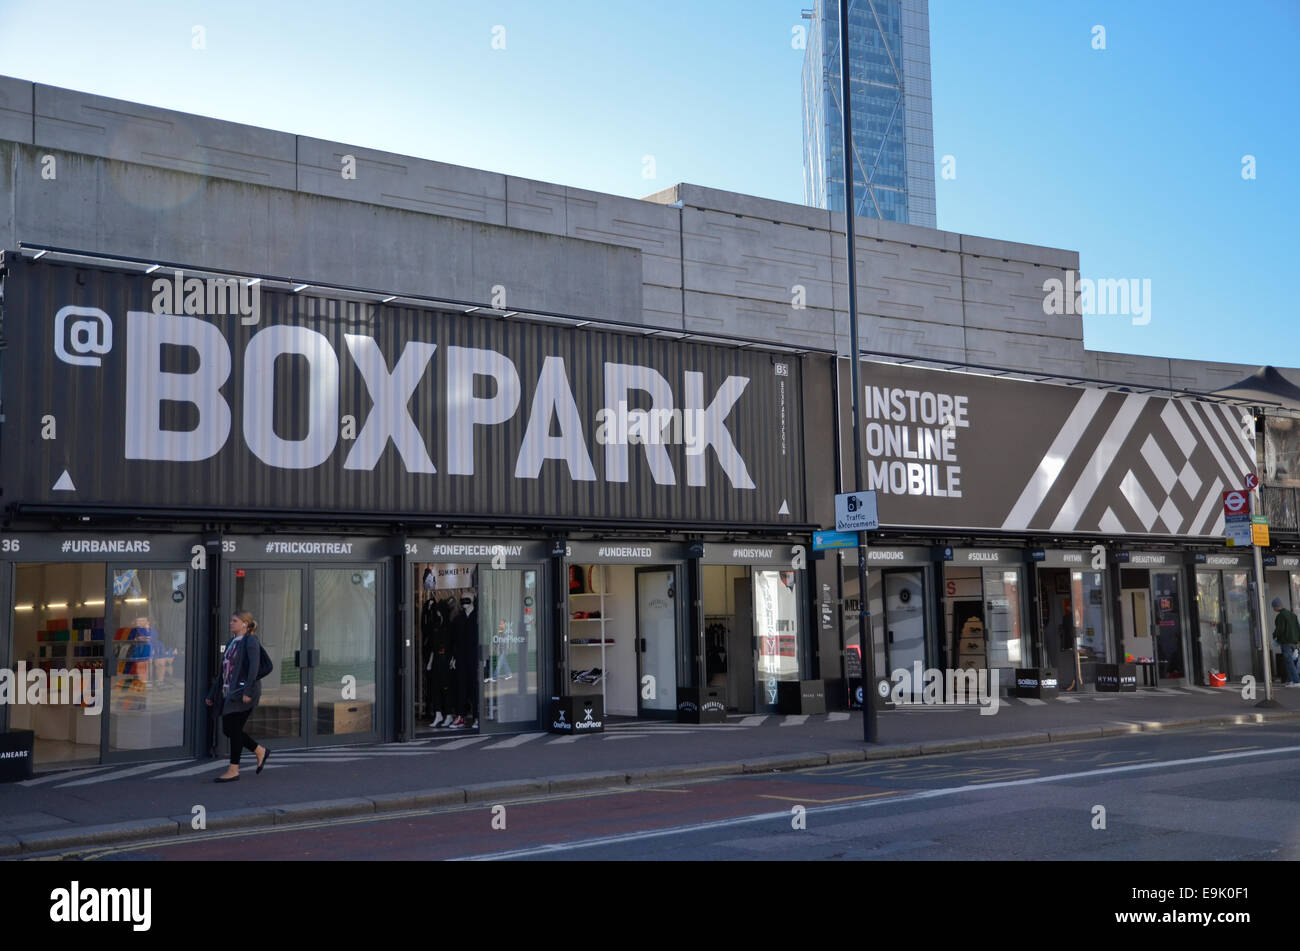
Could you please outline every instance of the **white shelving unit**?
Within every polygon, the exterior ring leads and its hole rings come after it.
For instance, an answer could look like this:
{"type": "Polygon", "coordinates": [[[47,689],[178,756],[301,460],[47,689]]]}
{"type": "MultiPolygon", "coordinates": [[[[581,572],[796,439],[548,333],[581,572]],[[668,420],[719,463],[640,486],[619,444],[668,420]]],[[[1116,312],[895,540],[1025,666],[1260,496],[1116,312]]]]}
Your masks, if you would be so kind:
{"type": "MultiPolygon", "coordinates": [[[[570,684],[569,696],[590,696],[599,693],[602,699],[602,705],[607,709],[606,685],[608,677],[606,646],[613,643],[606,633],[607,611],[605,584],[600,592],[569,593],[567,605],[570,684]],[[595,666],[594,658],[599,650],[600,679],[594,685],[571,680],[574,670],[585,670],[595,666]],[[600,618],[573,618],[574,612],[589,612],[599,610],[600,618]],[[584,641],[596,641],[596,643],[581,643],[584,641]]],[[[588,570],[587,576],[590,580],[590,566],[582,566],[588,570]]]]}

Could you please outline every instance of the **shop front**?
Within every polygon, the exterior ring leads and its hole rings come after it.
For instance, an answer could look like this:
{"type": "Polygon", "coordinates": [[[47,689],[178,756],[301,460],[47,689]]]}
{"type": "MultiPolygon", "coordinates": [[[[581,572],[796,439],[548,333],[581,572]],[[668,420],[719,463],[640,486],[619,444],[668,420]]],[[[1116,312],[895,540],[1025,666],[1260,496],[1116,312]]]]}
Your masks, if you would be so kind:
{"type": "Polygon", "coordinates": [[[1028,624],[1025,554],[1024,549],[988,548],[961,549],[945,546],[943,550],[941,615],[944,620],[944,652],[954,670],[999,670],[1000,684],[1015,683],[1015,668],[1030,668],[1039,664],[1028,624]]]}
{"type": "MultiPolygon", "coordinates": [[[[390,538],[286,534],[270,536],[221,536],[221,622],[238,612],[251,612],[257,622],[257,634],[275,667],[262,681],[262,699],[247,723],[247,731],[270,749],[308,747],[372,741],[389,733],[386,712],[391,706],[392,689],[383,672],[392,668],[390,631],[396,602],[393,585],[394,545],[390,538]]],[[[210,669],[217,670],[229,635],[224,623],[215,629],[210,669]]]]}
{"type": "MultiPolygon", "coordinates": [[[[920,547],[873,545],[867,548],[868,576],[868,609],[873,631],[874,669],[877,677],[887,677],[896,669],[912,670],[918,661],[924,669],[937,665],[941,646],[935,634],[937,619],[934,579],[938,570],[933,549],[920,547]]],[[[860,613],[856,551],[842,548],[838,553],[842,591],[841,612],[844,641],[843,654],[848,703],[851,708],[861,707],[863,667],[859,633],[860,613]]]]}
{"type": "Polygon", "coordinates": [[[1197,552],[1191,557],[1196,589],[1196,648],[1193,653],[1193,669],[1196,682],[1205,685],[1219,685],[1219,678],[1226,678],[1226,683],[1238,683],[1246,675],[1262,677],[1263,663],[1260,644],[1255,634],[1259,629],[1254,593],[1254,554],[1242,553],[1225,554],[1197,552]]]}
{"type": "Polygon", "coordinates": [[[547,648],[550,546],[538,539],[500,538],[429,539],[411,537],[404,543],[410,622],[403,641],[401,669],[411,673],[404,681],[405,734],[412,736],[439,730],[476,728],[487,733],[533,728],[544,715],[550,652],[547,648]]]}
{"type": "Polygon", "coordinates": [[[1189,646],[1189,593],[1183,568],[1184,552],[1119,550],[1115,553],[1113,573],[1119,595],[1114,621],[1118,639],[1118,661],[1143,667],[1141,684],[1190,682],[1199,675],[1188,672],[1197,661],[1189,646]]]}
{"type": "MultiPolygon", "coordinates": [[[[1098,672],[1129,661],[1140,666],[1147,683],[1176,683],[1201,677],[1189,665],[1202,663],[1190,648],[1190,577],[1183,563],[1188,552],[1209,548],[1225,550],[1223,492],[1241,487],[1255,467],[1253,446],[1240,410],[1230,405],[1091,386],[1073,386],[864,360],[860,400],[863,486],[849,485],[853,448],[849,365],[842,359],[838,366],[840,488],[876,491],[880,527],[870,545],[933,545],[935,581],[933,636],[900,638],[892,619],[900,613],[884,571],[882,600],[871,603],[877,672],[894,669],[903,658],[954,668],[999,668],[1001,684],[1011,684],[1016,668],[1053,668],[1063,689],[1096,684],[1098,672]]],[[[846,647],[856,643],[856,568],[846,560],[842,574],[846,647]]],[[[1216,582],[1238,602],[1235,574],[1220,572],[1216,582]]],[[[907,591],[918,580],[895,573],[894,587],[907,591]]],[[[857,671],[852,651],[848,651],[845,676],[857,671]]],[[[1217,624],[1234,627],[1248,624],[1244,616],[1217,624]]]]}
{"type": "Polygon", "coordinates": [[[806,549],[785,544],[755,542],[702,544],[696,562],[700,579],[703,636],[701,644],[705,662],[704,684],[721,692],[727,711],[741,713],[774,712],[780,707],[782,689],[818,677],[812,662],[805,580],[806,549]]]}
{"type": "Polygon", "coordinates": [[[190,717],[200,691],[201,653],[196,633],[206,608],[201,539],[194,537],[116,533],[109,535],[55,533],[0,533],[0,604],[4,605],[0,635],[0,713],[3,729],[34,731],[34,767],[111,763],[179,754],[190,745],[199,729],[190,717]]]}
{"type": "Polygon", "coordinates": [[[1265,603],[1271,605],[1273,598],[1280,598],[1284,606],[1293,611],[1300,611],[1300,554],[1273,553],[1263,556],[1265,571],[1266,590],[1265,603]]]}
{"type": "MultiPolygon", "coordinates": [[[[698,560],[688,550],[703,538],[788,547],[810,536],[802,388],[810,357],[539,321],[487,319],[372,294],[326,295],[265,278],[256,284],[257,311],[248,315],[205,310],[204,283],[241,280],[185,274],[185,294],[155,294],[155,285],[181,276],[141,266],[5,252],[0,495],[12,533],[0,534],[0,662],[105,667],[109,704],[101,732],[42,711],[37,763],[177,752],[200,753],[219,743],[202,699],[218,669],[232,612],[251,611],[274,666],[248,730],[273,749],[409,738],[445,730],[520,731],[550,722],[552,698],[600,695],[615,716],[673,717],[680,693],[724,676],[738,710],[766,708],[758,686],[816,669],[807,643],[807,581],[755,556],[741,562],[751,589],[739,606],[723,581],[724,612],[751,612],[752,685],[742,656],[707,657],[698,560]],[[122,526],[153,526],[145,548],[86,548],[61,529],[70,523],[123,541],[122,526]]],[[[35,712],[4,704],[0,717],[35,724],[35,712]]]]}
{"type": "Polygon", "coordinates": [[[563,562],[566,593],[565,626],[559,653],[564,660],[561,675],[567,696],[598,697],[607,716],[675,719],[678,707],[678,691],[699,688],[698,635],[691,617],[686,547],[681,543],[609,538],[568,542],[563,562]]]}
{"type": "Polygon", "coordinates": [[[1086,549],[1033,549],[1029,555],[1033,564],[1036,611],[1042,654],[1045,664],[1057,670],[1059,682],[1064,689],[1081,689],[1084,684],[1095,683],[1096,664],[1116,664],[1116,652],[1112,643],[1108,591],[1107,552],[1102,545],[1086,549]]]}

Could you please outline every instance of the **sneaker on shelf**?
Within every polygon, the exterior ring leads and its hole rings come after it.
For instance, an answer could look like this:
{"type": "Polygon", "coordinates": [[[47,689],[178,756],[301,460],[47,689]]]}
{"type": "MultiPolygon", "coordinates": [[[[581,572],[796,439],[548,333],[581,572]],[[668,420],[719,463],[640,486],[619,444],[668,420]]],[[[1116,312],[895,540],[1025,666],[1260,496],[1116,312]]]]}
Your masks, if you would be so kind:
{"type": "Polygon", "coordinates": [[[451,726],[454,729],[461,729],[465,728],[466,724],[463,716],[457,716],[451,726]]]}
{"type": "Polygon", "coordinates": [[[438,727],[443,725],[444,716],[439,710],[435,715],[434,719],[429,723],[430,727],[438,727]]]}

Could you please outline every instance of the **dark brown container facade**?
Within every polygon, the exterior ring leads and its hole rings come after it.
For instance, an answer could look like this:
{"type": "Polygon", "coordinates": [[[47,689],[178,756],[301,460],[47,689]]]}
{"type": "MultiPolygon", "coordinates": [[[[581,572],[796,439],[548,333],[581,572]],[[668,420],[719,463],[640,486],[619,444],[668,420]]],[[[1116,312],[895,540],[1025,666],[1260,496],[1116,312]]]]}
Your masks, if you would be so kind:
{"type": "MultiPolygon", "coordinates": [[[[3,387],[5,420],[0,433],[0,485],[3,504],[278,511],[429,517],[673,522],[685,527],[806,526],[802,357],[677,340],[256,288],[256,322],[240,313],[172,316],[185,302],[159,281],[176,282],[172,270],[143,273],[26,258],[5,253],[3,387]],[[625,399],[630,433],[620,433],[619,401],[625,399]],[[654,445],[637,444],[660,426],[667,427],[654,445]],[[666,410],[657,420],[635,413],[653,409],[666,410]]],[[[201,285],[196,292],[209,310],[212,300],[201,285]]]]}

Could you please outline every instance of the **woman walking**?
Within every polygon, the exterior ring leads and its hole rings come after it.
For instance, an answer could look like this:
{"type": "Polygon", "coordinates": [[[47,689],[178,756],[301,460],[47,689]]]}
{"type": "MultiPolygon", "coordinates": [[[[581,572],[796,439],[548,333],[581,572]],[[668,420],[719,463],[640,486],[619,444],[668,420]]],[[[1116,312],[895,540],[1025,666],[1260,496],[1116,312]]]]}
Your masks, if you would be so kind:
{"type": "Polygon", "coordinates": [[[251,612],[243,612],[232,615],[229,628],[232,637],[223,656],[220,676],[206,701],[208,706],[218,705],[224,734],[230,741],[230,764],[225,773],[214,780],[217,784],[238,780],[241,754],[244,749],[254,752],[257,762],[256,772],[261,773],[270,751],[258,744],[244,732],[244,726],[260,699],[261,689],[258,677],[262,648],[255,634],[257,624],[251,612]]]}

